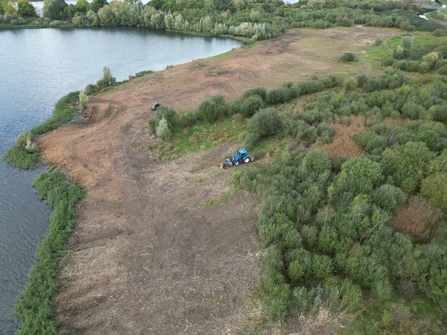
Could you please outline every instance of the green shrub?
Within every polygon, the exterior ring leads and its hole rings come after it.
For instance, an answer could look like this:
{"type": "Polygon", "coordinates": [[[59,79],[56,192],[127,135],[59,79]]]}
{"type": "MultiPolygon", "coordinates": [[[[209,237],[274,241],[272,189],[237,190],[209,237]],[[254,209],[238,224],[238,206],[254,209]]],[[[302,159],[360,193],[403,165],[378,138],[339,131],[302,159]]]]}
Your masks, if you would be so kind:
{"type": "Polygon", "coordinates": [[[333,267],[331,258],[325,255],[314,255],[312,258],[312,273],[314,278],[320,279],[324,279],[330,276],[331,272],[332,274],[333,267]]]}
{"type": "Polygon", "coordinates": [[[441,154],[436,157],[431,161],[429,165],[429,169],[430,173],[436,173],[438,172],[447,173],[447,149],[444,149],[441,153],[441,154]]]}
{"type": "Polygon", "coordinates": [[[88,84],[90,85],[87,85],[85,89],[85,93],[88,95],[90,95],[100,90],[100,87],[98,85],[92,84],[88,84]]]}
{"type": "Polygon", "coordinates": [[[400,206],[404,204],[406,200],[406,196],[404,192],[399,188],[389,184],[385,184],[374,190],[372,200],[373,203],[381,208],[386,210],[392,213],[394,213],[398,210],[400,206]]]}
{"type": "Polygon", "coordinates": [[[439,67],[436,72],[441,75],[443,75],[447,76],[447,65],[445,65],[440,67],[439,67]]]}
{"type": "Polygon", "coordinates": [[[228,107],[230,115],[231,114],[236,114],[241,113],[241,109],[242,103],[240,100],[236,99],[231,102],[231,103],[228,107]]]}
{"type": "Polygon", "coordinates": [[[435,153],[429,150],[425,143],[419,142],[408,142],[403,145],[395,145],[391,148],[386,148],[382,155],[382,166],[385,174],[389,179],[393,183],[403,188],[403,190],[409,193],[413,192],[419,188],[420,182],[424,179],[428,172],[429,162],[435,157],[435,153]]]}
{"type": "Polygon", "coordinates": [[[278,103],[283,102],[281,103],[288,102],[291,98],[291,94],[289,89],[285,87],[286,88],[282,88],[272,89],[267,92],[266,98],[266,102],[271,104],[278,103]]]}
{"type": "Polygon", "coordinates": [[[387,56],[383,58],[381,62],[382,62],[382,66],[386,67],[391,66],[394,64],[394,58],[391,56],[387,56]]]}
{"type": "Polygon", "coordinates": [[[157,122],[154,120],[148,120],[148,124],[149,134],[154,135],[156,135],[156,130],[157,122]]]}
{"type": "Polygon", "coordinates": [[[425,197],[429,202],[438,207],[444,210],[447,210],[447,173],[443,172],[441,172],[431,175],[424,179],[421,184],[421,195],[425,197]]]}
{"type": "Polygon", "coordinates": [[[321,81],[317,80],[310,80],[306,82],[301,82],[296,86],[298,87],[300,91],[300,95],[312,94],[313,93],[320,92],[324,87],[323,83],[321,81]]]}
{"type": "Polygon", "coordinates": [[[335,132],[329,124],[325,122],[321,122],[317,127],[317,131],[318,139],[321,140],[322,143],[326,144],[331,143],[333,138],[335,134],[335,132]]]}
{"type": "Polygon", "coordinates": [[[248,133],[252,134],[256,138],[260,139],[271,136],[278,135],[282,135],[286,128],[286,122],[284,117],[280,116],[277,111],[273,108],[267,108],[261,110],[257,113],[249,120],[248,125],[248,133]]]}
{"type": "Polygon", "coordinates": [[[202,102],[199,106],[197,114],[199,118],[200,119],[207,122],[212,123],[216,121],[219,115],[220,106],[219,106],[214,102],[210,100],[207,100],[202,102]]]}
{"type": "Polygon", "coordinates": [[[346,63],[355,61],[356,58],[355,57],[354,53],[350,52],[346,52],[342,54],[342,55],[339,59],[339,61],[346,63]]]}
{"type": "Polygon", "coordinates": [[[262,108],[264,107],[264,103],[262,97],[256,94],[254,94],[243,100],[241,107],[241,112],[245,117],[249,117],[253,115],[257,112],[262,108]]]}
{"type": "Polygon", "coordinates": [[[188,111],[178,115],[177,120],[178,125],[182,128],[184,128],[191,127],[195,125],[198,119],[198,115],[196,112],[192,111],[188,111]]]}
{"type": "Polygon", "coordinates": [[[342,283],[341,288],[342,305],[346,307],[348,310],[353,312],[356,311],[359,306],[363,300],[361,288],[357,285],[352,283],[349,279],[345,279],[342,283]]]}
{"type": "Polygon", "coordinates": [[[89,101],[89,99],[85,92],[84,91],[80,91],[79,96],[79,107],[82,112],[86,107],[89,101]]]}
{"type": "Polygon", "coordinates": [[[313,173],[317,175],[321,175],[322,174],[330,171],[331,167],[331,162],[329,156],[327,152],[323,150],[312,150],[307,153],[302,162],[302,165],[305,169],[306,173],[313,173]]]}
{"type": "Polygon", "coordinates": [[[172,133],[169,126],[169,122],[163,117],[159,122],[157,126],[156,127],[156,132],[157,136],[163,139],[163,140],[167,140],[171,138],[172,137],[172,133]]]}
{"type": "Polygon", "coordinates": [[[368,193],[373,189],[373,187],[383,179],[382,168],[379,164],[367,158],[354,158],[344,163],[341,168],[341,172],[335,182],[330,186],[329,193],[333,198],[343,192],[349,192],[353,194],[368,193]]]}
{"type": "Polygon", "coordinates": [[[264,101],[266,99],[267,89],[266,91],[265,87],[256,87],[258,88],[254,88],[246,90],[243,94],[243,96],[244,100],[249,97],[253,95],[257,95],[261,97],[264,101]]]}
{"type": "Polygon", "coordinates": [[[160,106],[156,111],[155,116],[155,120],[157,125],[163,119],[168,122],[167,123],[169,128],[172,132],[174,126],[177,122],[177,114],[176,110],[173,109],[165,106],[160,106]]]}
{"type": "Polygon", "coordinates": [[[140,78],[138,77],[142,77],[146,74],[152,73],[154,71],[150,70],[144,70],[146,71],[141,71],[136,73],[135,76],[135,77],[140,78]]]}
{"type": "Polygon", "coordinates": [[[16,167],[26,169],[33,169],[38,166],[39,162],[39,154],[30,152],[24,148],[19,146],[13,146],[6,151],[3,155],[2,158],[9,164],[16,167]]]}

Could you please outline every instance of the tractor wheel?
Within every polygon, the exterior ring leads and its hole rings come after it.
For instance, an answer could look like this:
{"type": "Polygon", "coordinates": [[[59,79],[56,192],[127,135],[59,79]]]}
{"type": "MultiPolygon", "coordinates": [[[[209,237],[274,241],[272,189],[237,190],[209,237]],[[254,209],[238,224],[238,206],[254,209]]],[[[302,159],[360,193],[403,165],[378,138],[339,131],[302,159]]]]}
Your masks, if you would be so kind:
{"type": "Polygon", "coordinates": [[[235,160],[234,163],[235,166],[239,165],[239,161],[237,160],[235,160]]]}
{"type": "Polygon", "coordinates": [[[245,163],[249,163],[250,159],[249,157],[246,157],[244,160],[245,163]]]}

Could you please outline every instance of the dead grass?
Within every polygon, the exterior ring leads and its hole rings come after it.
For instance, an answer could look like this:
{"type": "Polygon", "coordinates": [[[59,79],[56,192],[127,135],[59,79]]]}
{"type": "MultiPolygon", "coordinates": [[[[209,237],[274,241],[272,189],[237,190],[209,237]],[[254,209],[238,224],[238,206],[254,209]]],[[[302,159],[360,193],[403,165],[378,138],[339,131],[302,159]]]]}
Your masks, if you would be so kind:
{"type": "Polygon", "coordinates": [[[389,126],[396,127],[402,127],[410,120],[399,118],[400,119],[389,118],[385,118],[381,120],[382,123],[389,126]]]}
{"type": "Polygon", "coordinates": [[[409,235],[419,242],[425,242],[429,240],[431,236],[431,233],[441,215],[440,210],[431,205],[424,198],[417,196],[412,198],[411,198],[408,204],[400,209],[393,219],[395,230],[409,235]]]}
{"type": "Polygon", "coordinates": [[[349,159],[349,158],[358,157],[362,155],[363,151],[351,138],[352,133],[356,132],[361,133],[365,130],[365,116],[355,116],[350,116],[345,124],[331,124],[331,126],[335,132],[334,140],[330,143],[319,146],[314,146],[313,149],[321,149],[327,151],[330,157],[334,158],[341,155],[349,159]]]}

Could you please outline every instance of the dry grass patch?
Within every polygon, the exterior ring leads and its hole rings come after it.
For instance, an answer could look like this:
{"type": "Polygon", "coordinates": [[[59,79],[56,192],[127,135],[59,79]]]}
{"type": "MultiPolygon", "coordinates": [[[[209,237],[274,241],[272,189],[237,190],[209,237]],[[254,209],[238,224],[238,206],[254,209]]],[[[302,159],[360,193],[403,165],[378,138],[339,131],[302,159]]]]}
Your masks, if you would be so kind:
{"type": "Polygon", "coordinates": [[[400,119],[389,118],[385,118],[380,121],[384,124],[393,127],[402,127],[410,120],[399,118],[400,119]]]}
{"type": "Polygon", "coordinates": [[[356,116],[352,115],[345,124],[331,124],[331,126],[335,132],[335,135],[332,143],[326,144],[319,146],[314,147],[314,149],[321,149],[327,151],[330,157],[334,158],[340,155],[344,156],[349,159],[349,158],[358,157],[362,155],[363,151],[360,146],[355,143],[351,138],[352,133],[356,132],[361,133],[365,130],[365,117],[361,116],[356,116]]]}
{"type": "Polygon", "coordinates": [[[435,226],[441,214],[440,210],[431,205],[424,198],[417,196],[412,198],[406,206],[403,206],[393,218],[394,226],[395,230],[409,235],[416,240],[420,242],[424,242],[429,241],[432,230],[435,226]]]}

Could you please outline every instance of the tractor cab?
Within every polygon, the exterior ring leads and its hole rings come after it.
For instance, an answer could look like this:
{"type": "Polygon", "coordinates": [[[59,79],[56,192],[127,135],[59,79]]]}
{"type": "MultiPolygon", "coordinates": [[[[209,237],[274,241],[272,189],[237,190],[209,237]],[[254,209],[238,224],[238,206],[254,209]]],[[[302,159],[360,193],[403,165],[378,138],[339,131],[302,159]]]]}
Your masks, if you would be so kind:
{"type": "Polygon", "coordinates": [[[239,148],[237,152],[232,158],[231,161],[232,161],[234,165],[238,165],[238,164],[243,162],[248,163],[248,162],[253,160],[252,156],[249,155],[248,151],[244,148],[239,148]]]}

